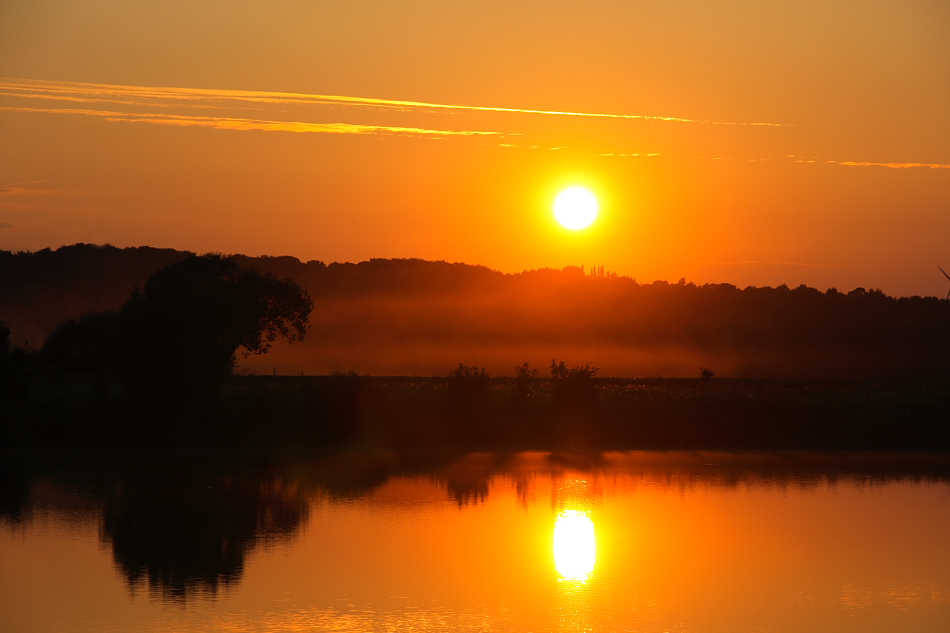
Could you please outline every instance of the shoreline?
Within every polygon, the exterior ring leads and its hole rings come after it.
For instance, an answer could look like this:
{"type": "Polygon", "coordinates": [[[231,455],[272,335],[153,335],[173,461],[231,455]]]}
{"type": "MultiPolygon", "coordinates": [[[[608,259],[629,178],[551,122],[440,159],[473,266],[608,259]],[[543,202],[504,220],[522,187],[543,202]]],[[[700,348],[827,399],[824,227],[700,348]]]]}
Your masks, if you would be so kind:
{"type": "Polygon", "coordinates": [[[159,392],[147,398],[132,398],[106,382],[84,381],[36,385],[27,398],[10,408],[1,447],[23,449],[113,448],[276,449],[434,449],[507,451],[698,450],[940,451],[950,449],[950,384],[946,381],[639,378],[593,378],[572,381],[541,378],[484,378],[331,375],[327,376],[234,376],[219,393],[187,395],[159,392]]]}

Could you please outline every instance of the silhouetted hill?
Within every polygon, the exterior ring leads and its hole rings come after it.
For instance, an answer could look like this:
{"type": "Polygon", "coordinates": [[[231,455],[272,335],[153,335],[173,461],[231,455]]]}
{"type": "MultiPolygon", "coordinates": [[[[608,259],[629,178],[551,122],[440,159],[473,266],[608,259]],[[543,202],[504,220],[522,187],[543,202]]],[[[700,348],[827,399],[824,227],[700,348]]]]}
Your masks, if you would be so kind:
{"type": "Polygon", "coordinates": [[[79,243],[54,250],[46,249],[34,252],[12,252],[0,250],[0,319],[7,322],[13,333],[14,341],[21,344],[27,342],[36,348],[62,322],[89,312],[120,307],[128,298],[133,288],[144,283],[147,278],[167,265],[184,259],[189,253],[181,251],[143,247],[121,249],[109,245],[101,246],[79,243]]]}
{"type": "MultiPolygon", "coordinates": [[[[809,287],[737,288],[729,284],[637,283],[634,279],[613,275],[591,276],[574,267],[505,274],[481,266],[410,259],[376,259],[356,264],[301,262],[293,257],[237,257],[238,264],[297,281],[316,301],[308,340],[294,346],[278,345],[266,356],[248,359],[245,368],[264,373],[324,373],[339,368],[379,374],[441,375],[461,361],[487,367],[491,373],[509,374],[525,360],[544,368],[552,356],[580,363],[592,361],[603,369],[602,375],[698,375],[700,366],[712,368],[718,376],[825,377],[950,377],[950,302],[933,297],[890,298],[879,291],[822,292],[809,287]]],[[[164,266],[188,256],[188,252],[144,247],[127,249],[79,244],[35,253],[0,252],[0,318],[11,326],[14,342],[39,344],[59,323],[89,311],[120,307],[132,289],[164,266]]]]}
{"type": "MultiPolygon", "coordinates": [[[[0,321],[5,321],[13,332],[13,340],[20,344],[28,342],[37,347],[62,322],[89,312],[120,308],[134,288],[143,285],[150,276],[166,266],[194,254],[188,251],[147,247],[122,248],[79,243],[74,245],[31,252],[13,252],[0,250],[0,321]]],[[[293,257],[250,257],[238,255],[235,259],[240,266],[296,280],[310,289],[313,297],[434,293],[457,290],[503,275],[485,267],[410,259],[393,260],[375,259],[357,264],[347,263],[326,264],[315,260],[304,263],[293,257]]]]}

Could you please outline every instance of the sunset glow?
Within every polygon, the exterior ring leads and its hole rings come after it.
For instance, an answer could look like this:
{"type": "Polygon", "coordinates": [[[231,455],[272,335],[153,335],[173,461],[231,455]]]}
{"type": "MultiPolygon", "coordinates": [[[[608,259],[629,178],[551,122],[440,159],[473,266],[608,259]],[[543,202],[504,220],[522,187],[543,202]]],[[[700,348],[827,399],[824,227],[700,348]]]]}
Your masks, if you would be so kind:
{"type": "Polygon", "coordinates": [[[946,295],[936,264],[949,265],[950,195],[950,10],[945,2],[847,4],[703,2],[581,3],[557,0],[548,7],[438,4],[411,1],[362,11],[345,2],[291,2],[287,10],[265,14],[249,6],[173,8],[151,1],[130,5],[112,0],[83,7],[38,0],[0,9],[0,250],[30,251],[81,243],[292,257],[329,263],[400,257],[477,264],[505,273],[594,264],[642,283],[660,280],[762,287],[877,288],[894,295],[946,295]],[[598,204],[554,217],[554,199],[576,185],[588,188],[598,204]]]}

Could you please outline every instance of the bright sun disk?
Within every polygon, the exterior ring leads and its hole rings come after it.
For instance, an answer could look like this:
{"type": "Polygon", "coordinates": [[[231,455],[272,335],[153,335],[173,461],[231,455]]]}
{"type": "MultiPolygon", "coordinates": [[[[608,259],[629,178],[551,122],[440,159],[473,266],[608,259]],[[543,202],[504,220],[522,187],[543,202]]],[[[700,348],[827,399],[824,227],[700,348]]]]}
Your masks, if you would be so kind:
{"type": "Polygon", "coordinates": [[[578,230],[588,227],[596,218],[598,213],[598,203],[596,197],[588,190],[581,187],[571,187],[561,192],[557,197],[554,203],[554,215],[558,222],[567,229],[578,230]]]}
{"type": "Polygon", "coordinates": [[[590,517],[585,512],[573,510],[567,510],[560,513],[555,522],[554,535],[554,556],[556,569],[565,580],[571,581],[586,582],[594,569],[596,556],[596,542],[593,523],[590,517]]]}

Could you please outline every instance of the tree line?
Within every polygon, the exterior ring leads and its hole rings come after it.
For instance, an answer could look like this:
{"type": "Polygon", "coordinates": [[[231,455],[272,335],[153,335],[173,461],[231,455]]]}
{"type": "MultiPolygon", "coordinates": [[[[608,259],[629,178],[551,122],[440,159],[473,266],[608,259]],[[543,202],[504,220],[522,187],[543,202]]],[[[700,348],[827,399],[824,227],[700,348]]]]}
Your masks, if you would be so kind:
{"type": "MultiPolygon", "coordinates": [[[[807,287],[736,287],[730,284],[644,283],[617,275],[590,276],[578,267],[505,274],[480,266],[418,260],[372,260],[355,264],[334,264],[283,257],[232,257],[237,266],[298,284],[320,307],[310,315],[310,326],[321,333],[292,348],[277,344],[272,351],[273,365],[324,374],[311,368],[336,350],[346,349],[348,367],[363,371],[431,374],[457,361],[442,349],[491,365],[494,372],[526,358],[536,363],[551,355],[573,356],[573,348],[594,350],[609,373],[618,372],[618,358],[640,359],[620,364],[625,375],[692,375],[698,366],[710,366],[718,376],[865,378],[933,378],[950,376],[950,301],[932,297],[891,297],[875,289],[819,290],[807,287]],[[397,355],[407,356],[404,363],[390,362],[397,355]]],[[[149,248],[123,249],[85,244],[29,253],[0,252],[0,318],[12,328],[14,340],[38,346],[63,322],[94,312],[120,311],[134,288],[167,265],[195,256],[187,252],[149,248]]]]}

